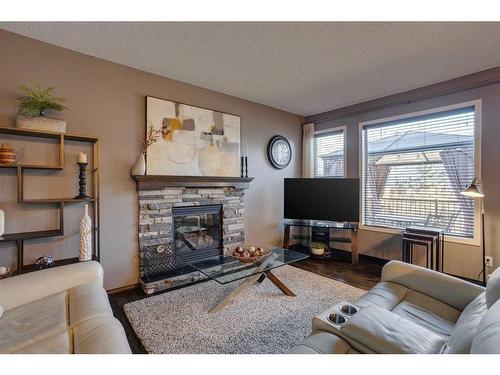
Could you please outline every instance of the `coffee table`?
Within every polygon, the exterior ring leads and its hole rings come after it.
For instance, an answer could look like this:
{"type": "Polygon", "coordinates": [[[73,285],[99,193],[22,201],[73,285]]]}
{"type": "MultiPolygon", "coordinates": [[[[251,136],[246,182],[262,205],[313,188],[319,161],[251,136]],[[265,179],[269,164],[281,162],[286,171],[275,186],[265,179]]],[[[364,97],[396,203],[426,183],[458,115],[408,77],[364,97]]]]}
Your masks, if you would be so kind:
{"type": "Polygon", "coordinates": [[[265,255],[258,261],[251,263],[243,263],[231,256],[217,256],[205,258],[187,263],[190,266],[200,272],[204,275],[222,285],[240,280],[244,280],[220,302],[210,310],[211,314],[222,310],[244,290],[256,282],[262,282],[266,277],[281,290],[285,295],[293,297],[296,295],[275,275],[271,271],[276,268],[308,258],[308,255],[291,250],[280,248],[271,248],[269,253],[265,255]]]}

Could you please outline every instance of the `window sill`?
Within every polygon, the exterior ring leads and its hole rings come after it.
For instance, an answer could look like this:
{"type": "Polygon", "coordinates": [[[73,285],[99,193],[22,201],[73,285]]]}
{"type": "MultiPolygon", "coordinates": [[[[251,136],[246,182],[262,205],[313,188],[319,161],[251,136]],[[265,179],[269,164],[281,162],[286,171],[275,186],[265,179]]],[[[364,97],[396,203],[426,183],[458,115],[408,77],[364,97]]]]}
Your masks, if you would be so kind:
{"type": "MultiPolygon", "coordinates": [[[[360,224],[359,229],[362,230],[391,234],[398,235],[402,235],[404,230],[400,229],[385,227],[381,227],[368,225],[360,224]]],[[[471,239],[453,236],[449,235],[445,235],[445,242],[454,243],[472,246],[480,246],[481,244],[479,238],[473,238],[471,239]]]]}

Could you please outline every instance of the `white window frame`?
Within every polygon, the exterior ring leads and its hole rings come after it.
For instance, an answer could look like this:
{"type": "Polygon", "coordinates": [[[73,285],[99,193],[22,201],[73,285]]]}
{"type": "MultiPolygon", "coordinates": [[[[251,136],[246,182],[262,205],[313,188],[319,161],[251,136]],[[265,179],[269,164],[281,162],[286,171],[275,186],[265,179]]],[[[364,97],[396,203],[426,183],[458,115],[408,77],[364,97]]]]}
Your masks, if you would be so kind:
{"type": "MultiPolygon", "coordinates": [[[[401,234],[401,229],[379,226],[367,225],[363,224],[364,213],[363,212],[363,131],[364,127],[379,123],[401,120],[414,117],[473,106],[475,113],[474,136],[475,174],[481,180],[481,130],[482,108],[482,99],[477,99],[469,101],[451,105],[439,107],[421,111],[367,121],[359,122],[359,131],[358,135],[359,139],[359,169],[360,191],[360,229],[379,232],[395,234],[401,234]]],[[[481,246],[481,222],[480,218],[481,212],[481,206],[475,198],[474,209],[474,227],[473,238],[468,238],[446,235],[446,241],[456,243],[477,246],[481,246]]]]}
{"type": "Polygon", "coordinates": [[[343,137],[343,172],[342,176],[316,176],[316,168],[317,166],[315,141],[313,141],[313,150],[314,168],[313,173],[315,178],[346,178],[347,174],[347,151],[346,147],[347,139],[347,126],[341,126],[335,127],[319,130],[314,130],[314,135],[327,133],[334,132],[342,131],[343,137]]]}

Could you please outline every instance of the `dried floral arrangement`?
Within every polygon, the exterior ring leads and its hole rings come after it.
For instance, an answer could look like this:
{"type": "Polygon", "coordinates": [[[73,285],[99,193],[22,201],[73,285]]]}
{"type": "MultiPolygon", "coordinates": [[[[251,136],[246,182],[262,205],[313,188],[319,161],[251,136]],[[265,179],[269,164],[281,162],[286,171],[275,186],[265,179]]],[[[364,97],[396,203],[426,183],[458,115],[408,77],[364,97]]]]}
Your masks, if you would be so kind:
{"type": "Polygon", "coordinates": [[[148,122],[148,126],[145,139],[142,143],[142,154],[145,155],[147,151],[147,150],[150,146],[158,141],[162,135],[162,129],[154,129],[154,128],[151,122],[148,122]]]}

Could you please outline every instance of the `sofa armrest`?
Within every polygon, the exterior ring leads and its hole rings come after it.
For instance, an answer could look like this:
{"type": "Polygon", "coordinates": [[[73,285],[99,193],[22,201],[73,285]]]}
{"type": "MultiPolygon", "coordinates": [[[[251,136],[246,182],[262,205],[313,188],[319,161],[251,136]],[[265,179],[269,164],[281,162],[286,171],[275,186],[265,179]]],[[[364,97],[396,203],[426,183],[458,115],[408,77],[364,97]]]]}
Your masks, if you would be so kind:
{"type": "Polygon", "coordinates": [[[344,354],[355,353],[349,344],[341,338],[330,332],[322,331],[316,331],[302,341],[291,350],[288,354],[344,354]]]}
{"type": "Polygon", "coordinates": [[[390,311],[381,308],[377,306],[369,306],[360,310],[351,317],[340,330],[341,336],[355,348],[359,348],[368,349],[376,353],[385,354],[431,354],[440,353],[446,342],[443,337],[425,328],[390,311]]]}
{"type": "Polygon", "coordinates": [[[444,303],[461,311],[475,298],[481,293],[485,291],[484,287],[435,271],[422,267],[398,261],[391,261],[384,266],[382,270],[382,281],[394,282],[401,285],[434,298],[444,303]]]}
{"type": "Polygon", "coordinates": [[[0,303],[6,311],[13,308],[77,286],[82,284],[95,283],[101,286],[103,285],[103,268],[98,262],[90,261],[37,271],[0,280],[0,303]]]}

